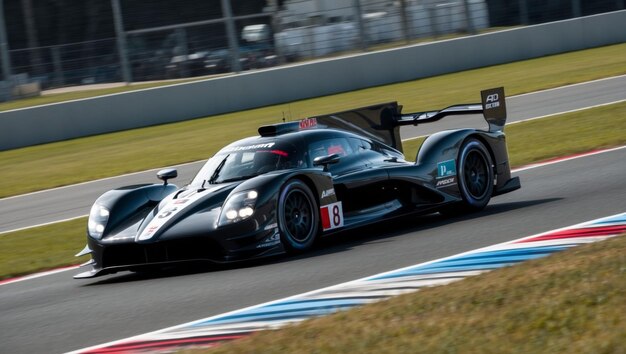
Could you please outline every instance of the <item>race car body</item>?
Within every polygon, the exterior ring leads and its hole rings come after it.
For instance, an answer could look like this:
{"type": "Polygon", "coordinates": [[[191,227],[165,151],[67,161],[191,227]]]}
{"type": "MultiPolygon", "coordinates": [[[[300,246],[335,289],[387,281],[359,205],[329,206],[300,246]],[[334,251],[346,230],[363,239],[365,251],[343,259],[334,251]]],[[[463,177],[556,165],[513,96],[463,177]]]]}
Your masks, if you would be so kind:
{"type": "Polygon", "coordinates": [[[165,183],[128,186],[107,192],[97,199],[91,210],[87,230],[87,247],[77,255],[91,254],[92,259],[84,265],[91,268],[75,277],[84,278],[125,270],[137,270],[179,262],[200,261],[227,262],[310,249],[317,238],[342,230],[412,213],[451,212],[479,210],[485,207],[492,196],[512,191],[520,187],[519,179],[511,177],[503,128],[506,118],[504,91],[500,88],[483,91],[482,104],[458,105],[438,111],[401,114],[401,107],[394,102],[258,128],[260,136],[247,138],[228,145],[211,157],[190,183],[180,188],[167,182],[177,176],[176,169],[161,170],[157,175],[165,183]],[[489,125],[489,130],[467,129],[450,130],[433,134],[425,140],[413,162],[405,161],[398,129],[402,125],[427,123],[450,115],[483,113],[489,125]]]}

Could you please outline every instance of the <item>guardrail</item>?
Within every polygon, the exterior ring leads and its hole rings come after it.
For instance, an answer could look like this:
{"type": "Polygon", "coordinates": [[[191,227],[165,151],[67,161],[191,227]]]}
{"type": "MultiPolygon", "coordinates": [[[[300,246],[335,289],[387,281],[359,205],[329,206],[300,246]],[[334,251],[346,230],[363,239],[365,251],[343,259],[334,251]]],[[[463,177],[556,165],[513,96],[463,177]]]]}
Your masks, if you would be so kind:
{"type": "Polygon", "coordinates": [[[626,10],[615,12],[449,40],[307,63],[182,84],[8,111],[0,113],[0,150],[4,150],[80,137],[191,119],[342,92],[373,86],[398,82],[571,51],[626,42],[626,10]]]}

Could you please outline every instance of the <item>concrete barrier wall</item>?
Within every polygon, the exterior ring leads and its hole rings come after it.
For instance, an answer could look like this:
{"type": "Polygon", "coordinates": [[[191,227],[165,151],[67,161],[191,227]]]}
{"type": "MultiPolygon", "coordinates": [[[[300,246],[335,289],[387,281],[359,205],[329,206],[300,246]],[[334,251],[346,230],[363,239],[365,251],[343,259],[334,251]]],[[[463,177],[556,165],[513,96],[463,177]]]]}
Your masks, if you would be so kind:
{"type": "Polygon", "coordinates": [[[4,150],[79,137],[184,120],[358,89],[372,86],[399,82],[475,68],[600,46],[626,42],[626,11],[621,11],[432,43],[260,71],[158,88],[9,111],[0,113],[0,150],[4,150]]]}

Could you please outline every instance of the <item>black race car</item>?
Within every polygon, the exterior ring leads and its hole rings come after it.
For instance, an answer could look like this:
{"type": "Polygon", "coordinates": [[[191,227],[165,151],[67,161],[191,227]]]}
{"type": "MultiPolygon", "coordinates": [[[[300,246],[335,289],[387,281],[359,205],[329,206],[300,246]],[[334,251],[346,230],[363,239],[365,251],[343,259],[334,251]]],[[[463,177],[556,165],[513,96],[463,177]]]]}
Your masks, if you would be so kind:
{"type": "Polygon", "coordinates": [[[87,230],[87,246],[77,256],[91,254],[92,259],[84,265],[92,268],[74,277],[85,278],[125,270],[136,270],[178,262],[197,261],[225,262],[306,250],[312,246],[318,237],[342,230],[412,213],[453,212],[479,210],[485,207],[492,196],[512,191],[520,187],[519,179],[511,176],[503,128],[506,120],[504,88],[482,91],[482,104],[456,105],[438,111],[401,114],[401,106],[394,102],[258,128],[260,136],[247,138],[228,145],[211,157],[190,183],[180,188],[167,182],[178,175],[175,169],[161,170],[157,175],[164,183],[128,186],[109,191],[97,199],[90,212],[87,230]],[[398,126],[432,122],[448,115],[483,113],[489,125],[488,131],[473,129],[446,130],[429,136],[422,145],[413,164],[404,160],[398,126]]]}

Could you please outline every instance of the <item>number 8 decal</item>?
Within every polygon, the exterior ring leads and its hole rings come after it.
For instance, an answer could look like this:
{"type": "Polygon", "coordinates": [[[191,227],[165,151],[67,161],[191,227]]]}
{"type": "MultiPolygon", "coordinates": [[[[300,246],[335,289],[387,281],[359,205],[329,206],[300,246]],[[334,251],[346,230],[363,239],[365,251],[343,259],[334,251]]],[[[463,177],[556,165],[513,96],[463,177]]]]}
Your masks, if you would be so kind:
{"type": "Polygon", "coordinates": [[[343,226],[343,218],[342,205],[340,201],[335,203],[329,204],[321,207],[320,210],[322,224],[323,230],[328,230],[337,228],[343,226]]]}

